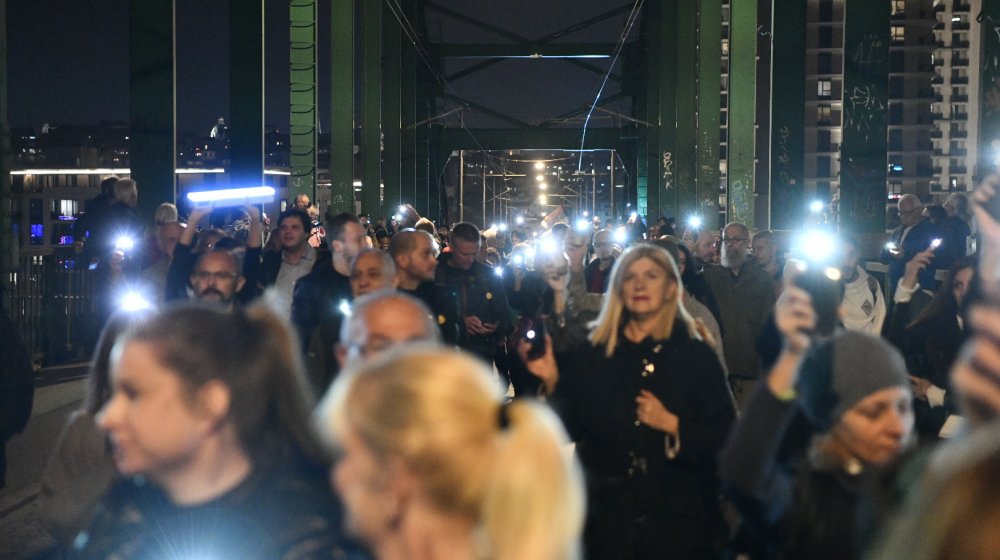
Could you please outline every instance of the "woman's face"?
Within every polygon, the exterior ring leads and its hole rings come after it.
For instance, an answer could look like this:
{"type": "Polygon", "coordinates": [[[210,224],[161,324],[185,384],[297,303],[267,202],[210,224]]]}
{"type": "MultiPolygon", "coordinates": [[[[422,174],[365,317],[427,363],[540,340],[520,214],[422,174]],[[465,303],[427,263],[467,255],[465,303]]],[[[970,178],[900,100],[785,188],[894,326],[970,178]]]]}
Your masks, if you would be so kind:
{"type": "Polygon", "coordinates": [[[382,540],[394,524],[394,511],[400,501],[391,495],[386,466],[348,426],[340,436],[341,455],[330,471],[330,479],[331,485],[340,497],[345,507],[345,527],[349,533],[370,543],[382,540]]]}
{"type": "Polygon", "coordinates": [[[188,465],[215,424],[211,415],[204,411],[200,412],[191,404],[178,375],[158,362],[153,344],[145,342],[130,342],[125,345],[117,359],[112,365],[111,376],[113,391],[111,398],[100,411],[97,418],[99,426],[109,434],[114,450],[114,461],[119,472],[126,475],[143,474],[154,480],[159,480],[160,476],[179,470],[188,465]]]}
{"type": "Polygon", "coordinates": [[[662,310],[666,303],[674,298],[677,287],[676,281],[659,265],[649,257],[642,257],[628,266],[624,273],[621,296],[625,307],[632,315],[640,316],[657,313],[662,310]]]}
{"type": "Polygon", "coordinates": [[[961,309],[973,278],[974,270],[971,266],[957,271],[952,282],[952,291],[956,304],[956,309],[961,309]]]}
{"type": "Polygon", "coordinates": [[[890,461],[901,453],[908,442],[914,421],[911,405],[912,396],[909,390],[903,387],[890,387],[878,391],[867,396],[846,412],[833,429],[834,436],[840,440],[853,456],[869,464],[882,465],[890,461]]]}

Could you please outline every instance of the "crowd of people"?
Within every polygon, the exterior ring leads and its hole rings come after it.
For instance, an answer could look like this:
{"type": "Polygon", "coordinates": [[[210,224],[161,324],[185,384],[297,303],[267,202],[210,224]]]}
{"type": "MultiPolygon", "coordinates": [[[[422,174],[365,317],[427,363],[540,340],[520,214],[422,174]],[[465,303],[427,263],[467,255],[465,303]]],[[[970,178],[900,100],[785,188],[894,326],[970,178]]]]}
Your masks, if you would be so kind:
{"type": "Polygon", "coordinates": [[[113,240],[122,227],[134,228],[135,182],[110,181],[96,215],[82,222],[85,251],[107,288],[109,317],[94,351],[85,406],[71,418],[44,476],[40,512],[56,543],[51,558],[246,558],[709,559],[994,558],[1000,547],[1000,423],[1000,212],[1000,178],[990,177],[969,200],[958,194],[934,211],[909,194],[898,200],[900,223],[881,252],[890,285],[884,286],[860,264],[866,245],[848,233],[798,232],[793,241],[734,222],[718,229],[661,218],[647,227],[636,214],[617,225],[584,218],[573,224],[436,225],[408,205],[387,222],[349,213],[320,215],[307,198],[297,198],[272,222],[253,206],[234,210],[194,206],[183,225],[174,206],[163,204],[148,239],[133,247],[113,240]]]}

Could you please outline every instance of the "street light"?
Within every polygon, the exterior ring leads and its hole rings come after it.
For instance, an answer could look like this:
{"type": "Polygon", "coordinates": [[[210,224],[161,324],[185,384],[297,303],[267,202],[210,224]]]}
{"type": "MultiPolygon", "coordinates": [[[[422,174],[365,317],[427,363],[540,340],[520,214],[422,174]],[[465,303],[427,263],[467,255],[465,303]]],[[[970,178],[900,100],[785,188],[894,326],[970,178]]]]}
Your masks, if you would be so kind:
{"type": "Polygon", "coordinates": [[[538,175],[536,175],[536,180],[540,182],[543,182],[545,178],[544,175],[540,174],[538,175]]]}
{"type": "Polygon", "coordinates": [[[538,185],[540,190],[547,190],[547,183],[543,182],[538,185]]]}
{"type": "Polygon", "coordinates": [[[543,162],[539,161],[540,162],[535,162],[534,167],[537,170],[541,170],[545,169],[545,165],[543,162]]]}

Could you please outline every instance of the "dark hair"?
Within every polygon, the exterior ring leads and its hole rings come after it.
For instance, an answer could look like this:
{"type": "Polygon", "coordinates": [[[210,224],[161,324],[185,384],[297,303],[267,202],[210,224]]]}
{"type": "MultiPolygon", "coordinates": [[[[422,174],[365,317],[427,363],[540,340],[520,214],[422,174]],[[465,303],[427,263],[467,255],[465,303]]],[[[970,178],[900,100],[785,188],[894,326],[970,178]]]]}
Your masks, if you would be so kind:
{"type": "Polygon", "coordinates": [[[461,222],[454,225],[451,231],[450,239],[454,242],[458,241],[476,243],[481,243],[480,232],[473,224],[465,222],[461,222]]]}
{"type": "Polygon", "coordinates": [[[375,237],[377,241],[381,241],[382,239],[389,238],[391,237],[388,232],[384,229],[380,229],[375,232],[375,237]]]}
{"type": "Polygon", "coordinates": [[[566,235],[568,235],[570,228],[569,224],[561,222],[553,225],[551,229],[551,233],[554,234],[566,235]]]}
{"type": "Polygon", "coordinates": [[[958,309],[952,290],[952,285],[958,272],[967,268],[977,269],[977,259],[970,257],[963,257],[955,261],[949,269],[946,280],[939,286],[931,302],[908,324],[908,329],[939,316],[952,316],[960,313],[964,310],[958,309]]]}
{"type": "Polygon", "coordinates": [[[300,219],[302,223],[304,231],[308,237],[313,227],[312,221],[307,212],[292,206],[280,214],[277,222],[279,230],[284,220],[288,218],[294,218],[296,217],[300,219]]]}
{"type": "Polygon", "coordinates": [[[312,398],[305,381],[301,359],[296,349],[300,347],[294,333],[285,322],[262,305],[226,311],[204,306],[185,304],[168,310],[130,329],[122,338],[122,343],[143,342],[153,346],[159,363],[176,373],[183,386],[191,393],[210,381],[222,382],[231,391],[228,415],[234,426],[241,446],[256,462],[289,449],[314,462],[326,464],[325,454],[311,430],[312,398]]]}
{"type": "Polygon", "coordinates": [[[343,237],[346,224],[351,223],[361,225],[361,221],[351,213],[345,212],[327,218],[326,229],[328,241],[331,243],[335,240],[343,241],[343,237]]]}
{"type": "Polygon", "coordinates": [[[947,218],[947,213],[945,209],[941,205],[937,204],[925,206],[928,214],[928,218],[933,222],[936,223],[947,218]]]}
{"type": "Polygon", "coordinates": [[[120,178],[116,174],[108,177],[101,181],[101,191],[103,195],[109,196],[113,196],[114,186],[120,178]]]}
{"type": "Polygon", "coordinates": [[[84,411],[95,416],[111,396],[110,368],[111,356],[115,343],[120,335],[140,322],[149,318],[152,314],[148,312],[117,312],[108,319],[103,328],[95,348],[91,362],[88,369],[86,385],[86,393],[84,401],[84,411]]]}

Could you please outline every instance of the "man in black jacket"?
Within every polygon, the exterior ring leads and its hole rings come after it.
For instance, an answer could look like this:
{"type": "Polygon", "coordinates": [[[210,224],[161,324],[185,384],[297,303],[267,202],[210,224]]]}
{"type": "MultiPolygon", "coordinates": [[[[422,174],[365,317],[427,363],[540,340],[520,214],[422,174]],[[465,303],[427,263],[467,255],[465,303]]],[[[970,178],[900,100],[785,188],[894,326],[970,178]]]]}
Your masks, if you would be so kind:
{"type": "Polygon", "coordinates": [[[295,284],[298,280],[325,264],[320,258],[320,253],[307,243],[314,225],[306,211],[291,207],[278,217],[278,229],[276,233],[281,243],[281,251],[266,251],[262,257],[260,285],[261,289],[272,286],[290,307],[295,284]]]}
{"type": "Polygon", "coordinates": [[[292,303],[292,321],[298,332],[305,352],[316,326],[335,315],[342,301],[350,302],[352,298],[350,282],[350,264],[362,249],[368,246],[365,231],[357,217],[349,213],[342,213],[330,218],[326,226],[327,238],[332,258],[329,265],[319,265],[313,271],[296,282],[293,292],[292,303]]]}
{"type": "Polygon", "coordinates": [[[513,318],[500,277],[496,275],[491,267],[476,261],[480,248],[480,232],[473,224],[459,223],[454,226],[451,233],[451,252],[441,254],[436,272],[437,281],[452,287],[458,293],[460,309],[467,337],[462,347],[492,364],[498,342],[511,331],[513,318]]]}
{"type": "Polygon", "coordinates": [[[452,287],[434,282],[438,263],[437,259],[439,252],[438,245],[431,234],[425,231],[407,229],[399,232],[392,238],[389,253],[396,265],[398,282],[398,289],[420,299],[430,308],[442,334],[442,339],[448,344],[461,345],[465,328],[460,312],[457,293],[452,287]]]}
{"type": "Polygon", "coordinates": [[[0,488],[4,488],[7,466],[5,446],[10,438],[24,430],[31,416],[34,392],[34,374],[29,351],[16,325],[6,314],[0,313],[0,488]]]}

